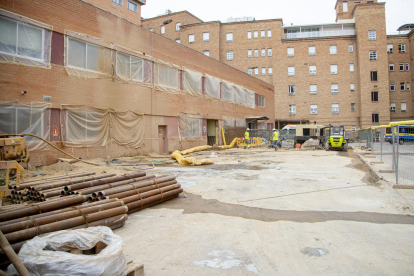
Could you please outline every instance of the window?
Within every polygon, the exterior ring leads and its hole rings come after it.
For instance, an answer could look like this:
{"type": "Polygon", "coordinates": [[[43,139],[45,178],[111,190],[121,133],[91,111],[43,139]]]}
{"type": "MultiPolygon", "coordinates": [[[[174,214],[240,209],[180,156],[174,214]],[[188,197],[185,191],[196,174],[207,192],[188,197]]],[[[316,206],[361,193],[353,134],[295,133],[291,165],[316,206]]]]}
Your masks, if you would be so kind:
{"type": "Polygon", "coordinates": [[[310,65],[309,68],[309,74],[312,75],[316,75],[316,65],[310,65]]]}
{"type": "Polygon", "coordinates": [[[265,38],[265,30],[262,30],[261,33],[261,38],[265,38]]]}
{"type": "Polygon", "coordinates": [[[195,39],[194,34],[190,34],[189,37],[189,43],[194,43],[195,39]]]}
{"type": "Polygon", "coordinates": [[[396,103],[395,102],[391,102],[390,105],[390,111],[392,112],[396,112],[396,103]]]}
{"type": "Polygon", "coordinates": [[[348,12],[348,2],[344,1],[343,3],[342,1],[343,8],[343,12],[348,12]]]}
{"type": "Polygon", "coordinates": [[[317,105],[310,105],[310,113],[313,114],[317,114],[317,105]]]}
{"type": "Polygon", "coordinates": [[[68,57],[67,56],[68,65],[71,66],[82,68],[95,71],[99,71],[100,66],[99,65],[100,56],[104,53],[104,48],[96,45],[91,44],[78,40],[68,37],[68,43],[67,47],[68,57]]]}
{"type": "Polygon", "coordinates": [[[131,79],[141,81],[145,80],[144,79],[144,61],[141,59],[134,56],[132,56],[118,52],[117,51],[116,73],[116,75],[122,78],[123,79],[131,79]]]}
{"type": "Polygon", "coordinates": [[[266,56],[266,49],[262,48],[264,49],[261,49],[261,55],[262,57],[266,56]]]}
{"type": "Polygon", "coordinates": [[[331,93],[338,93],[339,88],[338,90],[338,84],[331,84],[331,93]]]}
{"type": "Polygon", "coordinates": [[[124,4],[122,2],[124,1],[120,0],[112,0],[112,2],[114,2],[122,6],[124,4]]]}
{"type": "Polygon", "coordinates": [[[356,111],[356,107],[355,103],[351,103],[351,110],[352,112],[356,111]]]}
{"type": "Polygon", "coordinates": [[[355,84],[354,83],[350,83],[350,89],[351,91],[355,91],[355,84]]]}
{"type": "Polygon", "coordinates": [[[337,54],[337,46],[335,45],[331,45],[330,48],[330,54],[332,55],[337,54]]]}
{"type": "Polygon", "coordinates": [[[257,68],[255,68],[255,75],[259,75],[259,69],[257,68]]]}
{"type": "Polygon", "coordinates": [[[404,63],[399,63],[399,69],[400,71],[404,71],[404,63]]]}
{"type": "Polygon", "coordinates": [[[247,38],[250,39],[252,38],[252,33],[253,32],[249,31],[247,33],[247,38]]]}
{"type": "Polygon", "coordinates": [[[252,51],[250,48],[248,51],[248,57],[252,57],[252,51]]]}
{"type": "Polygon", "coordinates": [[[410,89],[410,84],[408,81],[406,84],[406,90],[409,91],[410,89]]]}
{"type": "Polygon", "coordinates": [[[387,53],[393,53],[393,44],[387,44],[387,53]]]}
{"type": "Polygon", "coordinates": [[[258,57],[258,49],[255,49],[254,52],[254,57],[258,57]]]}
{"type": "Polygon", "coordinates": [[[376,40],[376,31],[374,30],[370,30],[368,31],[369,39],[370,40],[376,40]]]}
{"type": "Polygon", "coordinates": [[[161,34],[165,34],[165,26],[161,26],[161,34]]]}
{"type": "Polygon", "coordinates": [[[287,55],[290,56],[294,56],[294,48],[292,47],[288,48],[287,49],[287,55]]]}
{"type": "Polygon", "coordinates": [[[258,31],[254,31],[254,38],[258,38],[258,31]]]}
{"type": "Polygon", "coordinates": [[[295,115],[296,113],[296,105],[289,105],[289,114],[291,115],[295,115]]]}
{"type": "Polygon", "coordinates": [[[267,37],[270,37],[268,38],[272,37],[272,33],[271,29],[268,29],[267,32],[267,37]]]}
{"type": "Polygon", "coordinates": [[[402,102],[401,105],[401,112],[406,112],[407,110],[407,104],[404,102],[402,102]]]}
{"type": "Polygon", "coordinates": [[[295,85],[289,85],[288,88],[289,95],[295,95],[295,90],[296,92],[295,88],[295,85]]]}
{"type": "Polygon", "coordinates": [[[180,28],[181,24],[182,23],[178,22],[176,24],[176,31],[180,31],[180,28]]]}
{"type": "Polygon", "coordinates": [[[395,83],[390,83],[390,91],[395,91],[395,83]]]}
{"type": "Polygon", "coordinates": [[[400,84],[400,89],[401,91],[405,91],[405,84],[406,83],[402,82],[400,84]]]}
{"type": "Polygon", "coordinates": [[[209,50],[204,50],[203,53],[205,56],[209,56],[209,50]]]}
{"type": "Polygon", "coordinates": [[[268,75],[272,75],[272,67],[269,67],[268,70],[268,75]]]}
{"type": "Polygon", "coordinates": [[[354,125],[351,126],[352,132],[356,132],[356,126],[354,125]]]}
{"type": "Polygon", "coordinates": [[[137,4],[130,1],[128,1],[128,9],[137,13],[138,11],[138,6],[137,4]]]}
{"type": "MultiPolygon", "coordinates": [[[[272,56],[272,48],[268,48],[268,55],[269,57],[272,56]]],[[[408,64],[408,63],[407,62],[407,64],[408,64]]]]}
{"type": "Polygon", "coordinates": [[[295,67],[294,66],[290,66],[289,68],[288,66],[288,76],[294,76],[295,74],[295,67]]]}
{"type": "Polygon", "coordinates": [[[317,85],[316,84],[314,85],[310,85],[310,94],[317,94],[317,85]]]}
{"type": "Polygon", "coordinates": [[[252,69],[250,67],[248,70],[248,74],[251,75],[252,75],[252,69]]]}
{"type": "Polygon", "coordinates": [[[370,72],[371,80],[372,81],[378,81],[378,72],[376,71],[372,71],[370,72]]]}
{"type": "Polygon", "coordinates": [[[338,69],[337,65],[330,65],[331,69],[331,74],[338,74],[338,69]]]}
{"type": "Polygon", "coordinates": [[[409,71],[409,63],[406,63],[405,70],[408,71],[409,71]]]}
{"type": "Polygon", "coordinates": [[[332,114],[335,114],[339,113],[339,104],[332,104],[332,114]]]}
{"type": "Polygon", "coordinates": [[[389,71],[394,71],[394,64],[392,63],[393,64],[389,64],[389,71]]]}
{"type": "Polygon", "coordinates": [[[266,67],[262,67],[262,75],[266,75],[266,67]]]}
{"type": "Polygon", "coordinates": [[[203,35],[203,41],[209,41],[209,32],[204,32],[203,35]]]}
{"type": "Polygon", "coordinates": [[[377,51],[369,51],[369,56],[370,60],[377,60],[377,51]]]}
{"type": "Polygon", "coordinates": [[[226,42],[232,42],[233,40],[233,33],[227,33],[226,36],[226,42]]]}
{"type": "Polygon", "coordinates": [[[378,102],[379,100],[379,93],[375,91],[371,92],[371,101],[374,102],[378,102]]]}
{"type": "Polygon", "coordinates": [[[233,51],[227,51],[227,60],[233,60],[233,51]]]}
{"type": "Polygon", "coordinates": [[[309,55],[316,55],[316,47],[314,46],[309,46],[309,55]]]}
{"type": "Polygon", "coordinates": [[[261,107],[265,107],[265,97],[261,95],[258,95],[258,106],[261,107]]]}
{"type": "Polygon", "coordinates": [[[45,30],[26,24],[0,16],[0,52],[9,55],[46,61],[45,52],[45,47],[48,47],[49,42],[45,42],[45,30]]]}
{"type": "Polygon", "coordinates": [[[350,66],[350,72],[353,72],[354,70],[354,64],[351,63],[350,66]]]}
{"type": "Polygon", "coordinates": [[[373,113],[372,116],[372,123],[379,123],[379,114],[377,113],[373,113]]]}
{"type": "Polygon", "coordinates": [[[399,49],[399,53],[405,53],[406,51],[405,44],[398,44],[399,49]]]}
{"type": "Polygon", "coordinates": [[[176,43],[180,43],[180,39],[176,39],[176,43]]]}

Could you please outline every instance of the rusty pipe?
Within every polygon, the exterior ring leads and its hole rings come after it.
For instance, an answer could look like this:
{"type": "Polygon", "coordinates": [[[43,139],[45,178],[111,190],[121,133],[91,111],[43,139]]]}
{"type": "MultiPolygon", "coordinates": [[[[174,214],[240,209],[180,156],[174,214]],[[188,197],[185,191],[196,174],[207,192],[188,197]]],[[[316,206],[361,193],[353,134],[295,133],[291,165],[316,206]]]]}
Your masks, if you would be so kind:
{"type": "MultiPolygon", "coordinates": [[[[136,195],[138,190],[139,193],[141,193],[155,189],[159,188],[154,184],[154,185],[147,186],[145,187],[132,190],[120,193],[110,195],[104,198],[112,199],[113,198],[117,198],[119,199],[124,198],[130,196],[136,195]]],[[[172,180],[172,181],[163,182],[161,183],[157,183],[159,187],[163,187],[175,184],[178,182],[176,180],[172,180]]]]}
{"type": "Polygon", "coordinates": [[[21,276],[30,276],[30,274],[22,262],[18,257],[1,231],[0,232],[0,246],[3,251],[7,257],[9,259],[16,269],[21,276]]]}
{"type": "Polygon", "coordinates": [[[155,195],[160,194],[161,194],[163,197],[165,193],[170,191],[173,190],[181,188],[181,185],[179,184],[173,184],[175,185],[170,185],[159,189],[155,189],[142,193],[127,197],[123,198],[122,200],[125,204],[129,204],[130,203],[141,199],[150,197],[155,195]]]}
{"type": "Polygon", "coordinates": [[[159,204],[159,203],[167,201],[178,197],[178,194],[175,194],[175,195],[167,197],[164,197],[164,198],[161,202],[157,201],[153,201],[152,203],[142,206],[144,207],[140,207],[130,210],[129,209],[127,214],[129,214],[139,211],[143,209],[148,208],[155,205],[159,204]]]}
{"type": "MultiPolygon", "coordinates": [[[[96,173],[89,171],[91,172],[86,172],[70,174],[66,175],[59,176],[49,177],[38,179],[27,180],[23,182],[20,183],[20,185],[23,185],[31,183],[35,183],[39,182],[40,183],[44,182],[49,181],[49,182],[53,180],[54,181],[62,179],[79,177],[93,175],[96,173]]],[[[14,188],[14,186],[19,186],[14,183],[13,183],[9,185],[9,189],[14,188]]]]}
{"type": "Polygon", "coordinates": [[[139,209],[141,206],[157,202],[157,203],[163,201],[164,198],[167,198],[172,196],[177,195],[183,191],[183,189],[181,188],[177,188],[179,189],[176,189],[163,193],[163,195],[159,194],[146,198],[134,201],[125,205],[127,206],[129,210],[139,209]]]}

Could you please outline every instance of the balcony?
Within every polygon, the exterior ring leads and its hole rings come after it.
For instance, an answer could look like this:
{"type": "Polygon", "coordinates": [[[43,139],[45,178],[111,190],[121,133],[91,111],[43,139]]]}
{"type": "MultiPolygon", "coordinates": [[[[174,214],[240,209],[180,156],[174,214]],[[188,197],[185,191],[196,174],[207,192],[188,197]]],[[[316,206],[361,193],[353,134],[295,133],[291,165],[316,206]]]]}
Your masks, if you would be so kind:
{"type": "Polygon", "coordinates": [[[356,35],[356,31],[354,30],[337,30],[333,31],[318,31],[306,32],[286,33],[284,34],[284,38],[287,39],[309,38],[321,37],[342,36],[349,36],[356,35]]]}

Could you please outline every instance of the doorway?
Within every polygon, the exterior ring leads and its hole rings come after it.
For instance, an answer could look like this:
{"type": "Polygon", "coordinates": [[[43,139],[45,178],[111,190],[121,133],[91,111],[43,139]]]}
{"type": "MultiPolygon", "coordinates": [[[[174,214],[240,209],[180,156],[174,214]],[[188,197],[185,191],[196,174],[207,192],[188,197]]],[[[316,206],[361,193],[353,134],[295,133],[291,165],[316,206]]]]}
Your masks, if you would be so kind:
{"type": "Polygon", "coordinates": [[[168,153],[168,141],[167,130],[167,126],[165,126],[159,125],[158,128],[159,150],[159,153],[162,154],[164,153],[168,153]]]}
{"type": "Polygon", "coordinates": [[[207,141],[208,145],[212,146],[215,144],[217,144],[218,138],[217,140],[218,132],[218,121],[216,120],[207,120],[207,141]]]}

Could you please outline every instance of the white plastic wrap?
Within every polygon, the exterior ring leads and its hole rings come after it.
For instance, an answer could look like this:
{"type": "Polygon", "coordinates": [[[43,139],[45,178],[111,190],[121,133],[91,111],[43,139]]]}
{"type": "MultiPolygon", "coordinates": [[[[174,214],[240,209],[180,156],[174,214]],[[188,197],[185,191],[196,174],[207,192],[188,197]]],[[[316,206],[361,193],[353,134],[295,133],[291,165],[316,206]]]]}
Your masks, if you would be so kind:
{"type": "Polygon", "coordinates": [[[180,113],[178,117],[178,121],[179,135],[180,141],[185,140],[198,140],[202,139],[202,117],[199,115],[188,114],[184,113],[180,113]]]}
{"type": "MultiPolygon", "coordinates": [[[[70,230],[65,230],[44,234],[36,237],[26,242],[21,249],[18,255],[21,260],[31,275],[40,276],[76,275],[79,276],[96,276],[100,275],[105,276],[126,275],[127,264],[125,255],[122,253],[123,245],[122,238],[114,234],[111,229],[105,226],[97,226],[84,229],[70,230]],[[99,254],[93,255],[78,255],[67,252],[73,248],[77,248],[81,250],[87,250],[93,248],[98,242],[102,242],[108,245],[99,254]]],[[[19,275],[14,266],[10,265],[8,268],[8,275],[19,275]]]]}
{"type": "Polygon", "coordinates": [[[244,119],[240,119],[236,118],[236,127],[246,127],[246,120],[244,119]]]}
{"type": "Polygon", "coordinates": [[[253,91],[246,89],[246,103],[247,107],[253,108],[254,109],[256,105],[255,100],[255,93],[253,91]]]}
{"type": "Polygon", "coordinates": [[[247,106],[246,103],[246,91],[243,87],[236,85],[234,85],[235,95],[235,100],[236,104],[242,105],[243,106],[247,106]]]}
{"type": "Polygon", "coordinates": [[[205,75],[205,84],[204,82],[205,97],[212,100],[215,99],[219,100],[220,98],[220,84],[221,80],[220,79],[209,75],[205,75]]]}
{"type": "Polygon", "coordinates": [[[152,70],[152,62],[135,56],[129,55],[125,53],[120,52],[116,52],[116,62],[115,78],[125,83],[132,83],[143,84],[147,86],[151,86],[152,70]]]}
{"type": "Polygon", "coordinates": [[[221,88],[222,100],[226,102],[233,103],[235,102],[235,95],[234,84],[229,82],[224,81],[224,82],[221,83],[221,88]]]}
{"type": "MultiPolygon", "coordinates": [[[[50,127],[51,107],[51,103],[35,103],[29,104],[9,102],[0,102],[0,133],[7,134],[22,134],[27,133],[36,135],[48,141],[50,137],[50,127]]],[[[44,150],[50,148],[47,144],[36,138],[27,136],[25,138],[25,142],[29,147],[29,151],[44,150]]]]}
{"type": "Polygon", "coordinates": [[[178,66],[172,65],[174,64],[164,63],[158,59],[154,65],[155,75],[155,81],[154,85],[156,89],[166,92],[176,94],[181,93],[180,71],[178,66]]]}
{"type": "Polygon", "coordinates": [[[186,68],[184,68],[183,71],[183,91],[188,94],[195,96],[202,96],[202,73],[186,68]]]}
{"type": "Polygon", "coordinates": [[[235,127],[235,119],[232,117],[223,116],[223,126],[226,127],[235,127]]]}

